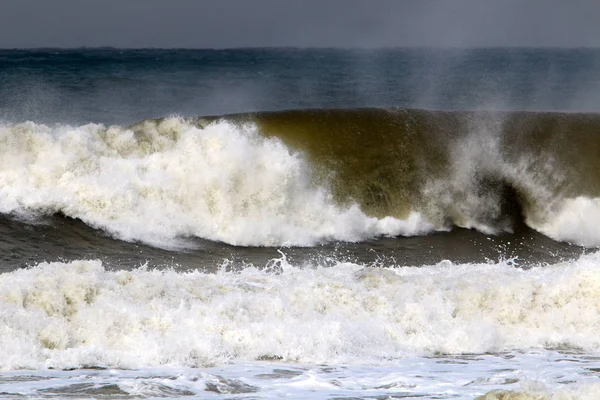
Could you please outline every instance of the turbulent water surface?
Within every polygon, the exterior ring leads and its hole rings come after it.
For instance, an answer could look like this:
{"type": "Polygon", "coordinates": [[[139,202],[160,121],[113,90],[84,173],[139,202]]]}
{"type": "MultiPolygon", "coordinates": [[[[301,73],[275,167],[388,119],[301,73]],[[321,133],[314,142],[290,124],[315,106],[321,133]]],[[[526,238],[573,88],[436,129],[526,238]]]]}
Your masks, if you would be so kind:
{"type": "Polygon", "coordinates": [[[600,396],[600,70],[600,51],[590,49],[350,50],[249,49],[245,50],[99,50],[0,50],[0,399],[18,396],[45,398],[313,398],[594,399],[600,396]]]}

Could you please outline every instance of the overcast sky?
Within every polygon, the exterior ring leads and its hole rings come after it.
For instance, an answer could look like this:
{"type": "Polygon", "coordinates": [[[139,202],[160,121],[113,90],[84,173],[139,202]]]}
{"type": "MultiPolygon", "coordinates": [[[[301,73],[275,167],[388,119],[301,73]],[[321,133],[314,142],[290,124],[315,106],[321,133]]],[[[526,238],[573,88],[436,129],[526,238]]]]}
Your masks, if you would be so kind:
{"type": "Polygon", "coordinates": [[[145,47],[178,47],[201,48],[282,46],[315,47],[367,47],[412,46],[461,47],[486,46],[546,46],[563,47],[600,46],[600,0],[375,0],[45,0],[0,0],[0,48],[107,46],[134,48],[145,47]]]}

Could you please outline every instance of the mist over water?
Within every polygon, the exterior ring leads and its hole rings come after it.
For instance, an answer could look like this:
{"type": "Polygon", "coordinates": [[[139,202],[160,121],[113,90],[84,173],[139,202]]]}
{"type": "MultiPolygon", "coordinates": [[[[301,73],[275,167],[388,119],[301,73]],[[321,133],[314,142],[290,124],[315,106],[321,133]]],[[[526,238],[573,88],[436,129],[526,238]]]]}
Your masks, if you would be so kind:
{"type": "Polygon", "coordinates": [[[599,87],[600,51],[592,49],[501,49],[404,49],[356,50],[314,49],[166,50],[0,50],[0,119],[15,122],[31,120],[36,122],[81,124],[90,122],[126,125],[140,120],[175,114],[188,117],[241,112],[304,108],[359,107],[395,107],[438,109],[495,109],[518,110],[596,111],[600,108],[599,87]]]}

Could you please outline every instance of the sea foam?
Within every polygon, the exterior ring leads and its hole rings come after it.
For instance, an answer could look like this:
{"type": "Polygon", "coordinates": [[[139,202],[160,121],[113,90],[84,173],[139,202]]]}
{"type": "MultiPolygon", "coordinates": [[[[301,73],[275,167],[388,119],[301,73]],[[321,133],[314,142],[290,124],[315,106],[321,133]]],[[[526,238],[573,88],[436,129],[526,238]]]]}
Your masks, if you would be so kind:
{"type": "Polygon", "coordinates": [[[3,350],[0,369],[71,368],[89,366],[132,368],[163,366],[210,366],[232,361],[273,360],[310,363],[379,364],[411,356],[442,354],[489,353],[535,349],[576,349],[591,352],[600,351],[600,253],[593,253],[572,261],[522,270],[509,261],[486,264],[453,264],[447,261],[432,266],[379,268],[349,263],[339,263],[332,267],[290,265],[284,257],[273,261],[263,268],[248,267],[236,272],[222,269],[215,273],[146,269],[111,271],[105,269],[100,261],[83,261],[46,263],[0,275],[0,346],[3,350]]]}
{"type": "Polygon", "coordinates": [[[107,127],[95,124],[51,127],[30,122],[0,126],[0,212],[29,216],[59,212],[106,231],[123,240],[140,241],[167,248],[179,237],[193,236],[236,245],[270,246],[291,245],[307,246],[330,240],[357,241],[384,235],[417,235],[433,229],[418,213],[411,213],[405,221],[389,217],[378,219],[365,215],[356,204],[337,205],[326,187],[316,184],[310,167],[301,154],[290,150],[277,139],[267,139],[258,134],[254,125],[236,126],[221,120],[200,129],[178,118],[169,118],[161,121],[144,121],[136,131],[117,126],[107,127]]]}

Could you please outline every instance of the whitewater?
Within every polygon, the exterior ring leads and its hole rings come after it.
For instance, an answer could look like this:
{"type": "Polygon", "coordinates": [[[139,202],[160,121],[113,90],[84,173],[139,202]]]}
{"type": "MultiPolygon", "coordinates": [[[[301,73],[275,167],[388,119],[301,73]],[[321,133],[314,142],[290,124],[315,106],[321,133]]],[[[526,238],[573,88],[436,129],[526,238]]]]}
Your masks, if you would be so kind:
{"type": "Polygon", "coordinates": [[[79,127],[64,126],[50,127],[33,123],[0,126],[0,194],[0,211],[32,218],[59,212],[110,233],[123,240],[137,240],[160,246],[177,246],[177,239],[192,236],[244,246],[308,246],[328,240],[358,241],[379,236],[413,235],[428,232],[432,228],[415,213],[405,220],[390,218],[377,219],[366,215],[355,205],[343,208],[335,205],[328,190],[312,184],[310,168],[300,154],[287,148],[278,140],[261,138],[252,125],[239,129],[223,122],[199,129],[176,117],[158,123],[146,122],[141,136],[128,129],[91,124],[79,127]]]}
{"type": "Polygon", "coordinates": [[[534,393],[549,393],[566,380],[561,373],[536,370],[535,364],[547,358],[574,363],[571,372],[573,381],[563,392],[585,392],[591,388],[581,384],[598,366],[600,359],[584,356],[599,350],[600,302],[599,253],[594,253],[573,261],[524,269],[516,268],[514,260],[485,264],[454,264],[446,260],[436,265],[415,267],[361,265],[345,263],[326,268],[318,265],[290,266],[284,255],[263,267],[250,266],[233,272],[223,265],[217,273],[183,272],[142,268],[130,271],[107,271],[99,261],[83,261],[47,263],[0,275],[1,314],[0,347],[4,349],[0,369],[14,371],[12,387],[29,386],[55,388],[60,385],[80,385],[83,376],[64,371],[92,370],[93,380],[106,381],[114,375],[122,395],[137,395],[140,387],[131,387],[131,371],[145,376],[143,385],[201,394],[212,391],[210,382],[221,379],[224,391],[256,387],[248,392],[282,390],[281,385],[296,385],[303,390],[326,389],[327,397],[336,391],[361,390],[367,393],[376,387],[387,395],[406,393],[407,398],[432,389],[426,396],[449,396],[455,389],[448,391],[431,377],[379,376],[361,389],[352,385],[350,375],[378,368],[403,370],[407,362],[426,368],[449,364],[450,373],[466,376],[477,371],[479,382],[471,382],[465,393],[474,393],[498,382],[506,390],[534,389],[534,393]],[[261,384],[260,377],[233,378],[244,367],[259,375],[270,369],[292,368],[289,374],[261,384]],[[229,378],[216,378],[212,372],[195,372],[194,368],[215,368],[224,364],[229,378]],[[513,358],[525,364],[518,369],[499,368],[513,358]],[[489,366],[461,362],[462,358],[493,361],[489,366]],[[51,369],[22,383],[18,382],[32,370],[45,371],[51,369]],[[306,365],[341,366],[319,371],[306,365]]]}

